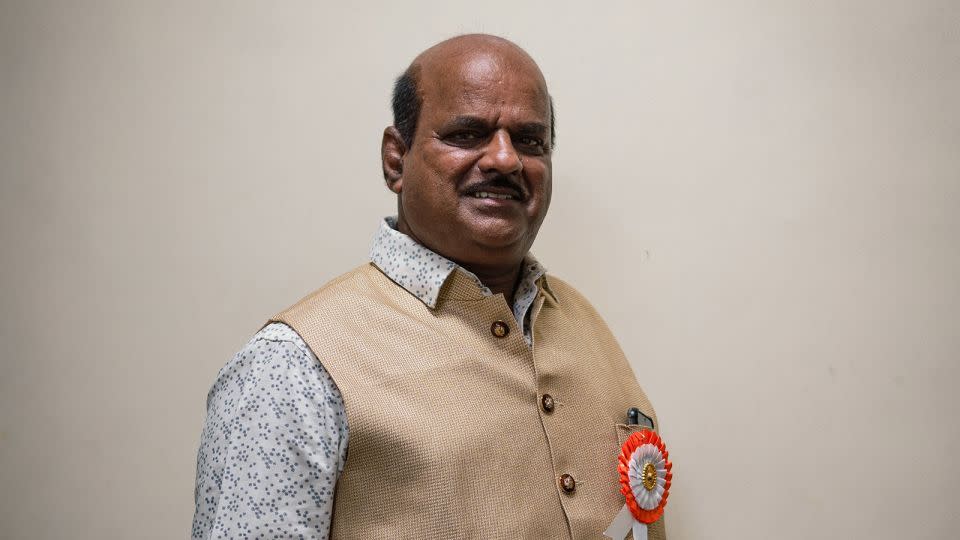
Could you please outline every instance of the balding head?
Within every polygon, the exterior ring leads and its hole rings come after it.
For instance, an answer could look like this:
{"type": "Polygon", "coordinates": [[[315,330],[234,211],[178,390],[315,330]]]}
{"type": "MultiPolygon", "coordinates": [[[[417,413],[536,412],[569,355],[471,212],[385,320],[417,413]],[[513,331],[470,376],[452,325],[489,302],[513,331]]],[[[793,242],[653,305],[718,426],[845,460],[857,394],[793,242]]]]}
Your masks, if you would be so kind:
{"type": "Polygon", "coordinates": [[[485,56],[488,65],[499,59],[507,68],[517,70],[538,81],[544,94],[548,96],[550,116],[551,144],[555,144],[556,135],[554,105],[548,93],[546,83],[542,73],[533,58],[516,44],[501,37],[485,34],[468,34],[451,38],[436,44],[419,54],[395,83],[392,99],[392,106],[395,126],[408,146],[413,142],[424,97],[424,87],[436,84],[453,70],[463,69],[468,66],[482,65],[485,56]]]}

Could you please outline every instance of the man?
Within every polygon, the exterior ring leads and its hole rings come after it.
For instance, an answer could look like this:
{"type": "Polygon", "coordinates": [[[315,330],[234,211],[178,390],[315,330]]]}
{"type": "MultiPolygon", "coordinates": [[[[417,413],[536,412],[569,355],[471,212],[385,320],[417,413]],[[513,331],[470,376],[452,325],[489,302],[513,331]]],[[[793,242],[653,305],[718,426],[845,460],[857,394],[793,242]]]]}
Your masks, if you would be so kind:
{"type": "MultiPolygon", "coordinates": [[[[198,458],[194,537],[411,538],[598,538],[624,504],[617,480],[617,456],[625,436],[643,427],[655,427],[656,415],[609,330],[584,297],[545,270],[529,253],[550,202],[554,127],[552,101],[538,66],[521,48],[496,36],[468,35],[441,42],[418,56],[397,83],[394,94],[394,123],[382,135],[382,163],[386,184],[398,197],[398,215],[382,222],[371,252],[371,262],[338,278],[272,319],[221,372],[208,397],[208,414],[198,458]],[[640,409],[631,425],[623,425],[629,407],[640,409]]],[[[664,538],[662,519],[650,527],[650,538],[664,538]]]]}

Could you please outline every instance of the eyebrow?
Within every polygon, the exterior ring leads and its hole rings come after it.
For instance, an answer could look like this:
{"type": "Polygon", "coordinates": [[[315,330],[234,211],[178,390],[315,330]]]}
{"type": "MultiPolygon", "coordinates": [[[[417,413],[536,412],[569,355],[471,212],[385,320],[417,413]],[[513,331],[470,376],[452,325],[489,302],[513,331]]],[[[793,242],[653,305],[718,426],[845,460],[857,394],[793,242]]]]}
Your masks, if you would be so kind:
{"type": "Polygon", "coordinates": [[[469,129],[486,130],[490,128],[488,122],[479,117],[471,116],[457,116],[447,124],[448,128],[460,128],[469,129]]]}
{"type": "Polygon", "coordinates": [[[522,123],[516,130],[517,133],[529,134],[533,134],[543,136],[547,133],[548,127],[542,123],[536,122],[528,122],[526,123],[522,123]]]}
{"type": "MultiPolygon", "coordinates": [[[[447,124],[447,128],[455,128],[485,130],[489,130],[491,126],[487,121],[479,117],[473,116],[457,116],[447,124]]],[[[545,124],[538,122],[525,122],[513,129],[516,133],[533,134],[544,136],[547,132],[548,128],[545,124]]]]}

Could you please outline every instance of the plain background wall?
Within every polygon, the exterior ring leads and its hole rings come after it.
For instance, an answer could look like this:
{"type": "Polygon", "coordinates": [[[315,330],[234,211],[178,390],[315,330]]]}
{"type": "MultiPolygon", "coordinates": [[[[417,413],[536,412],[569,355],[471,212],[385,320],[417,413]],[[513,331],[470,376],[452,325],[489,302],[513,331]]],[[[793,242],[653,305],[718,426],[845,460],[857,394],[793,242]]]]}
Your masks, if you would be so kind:
{"type": "Polygon", "coordinates": [[[550,269],[578,286],[608,319],[657,409],[677,475],[667,512],[671,539],[946,539],[960,537],[957,488],[960,483],[960,239],[960,6],[956,1],[556,2],[433,3],[409,0],[401,3],[241,2],[18,2],[0,7],[0,239],[2,250],[0,353],[0,538],[163,539],[189,536],[196,454],[208,390],[218,370],[268,316],[365,259],[379,217],[394,212],[395,200],[383,186],[378,155],[392,81],[420,49],[457,33],[482,30],[515,39],[541,63],[556,101],[559,121],[554,203],[534,250],[550,269]]]}

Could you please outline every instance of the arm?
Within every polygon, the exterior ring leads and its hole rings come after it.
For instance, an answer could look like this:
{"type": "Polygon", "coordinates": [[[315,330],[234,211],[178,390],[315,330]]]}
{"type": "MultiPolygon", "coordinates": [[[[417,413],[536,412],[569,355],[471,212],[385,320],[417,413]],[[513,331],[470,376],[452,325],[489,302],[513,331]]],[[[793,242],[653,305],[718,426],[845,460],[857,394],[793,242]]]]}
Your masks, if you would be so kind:
{"type": "Polygon", "coordinates": [[[198,454],[194,516],[192,532],[193,539],[251,537],[328,539],[333,506],[335,484],[345,461],[348,433],[345,411],[340,393],[330,376],[298,335],[289,326],[272,323],[259,332],[220,372],[208,396],[207,413],[198,454]]]}

